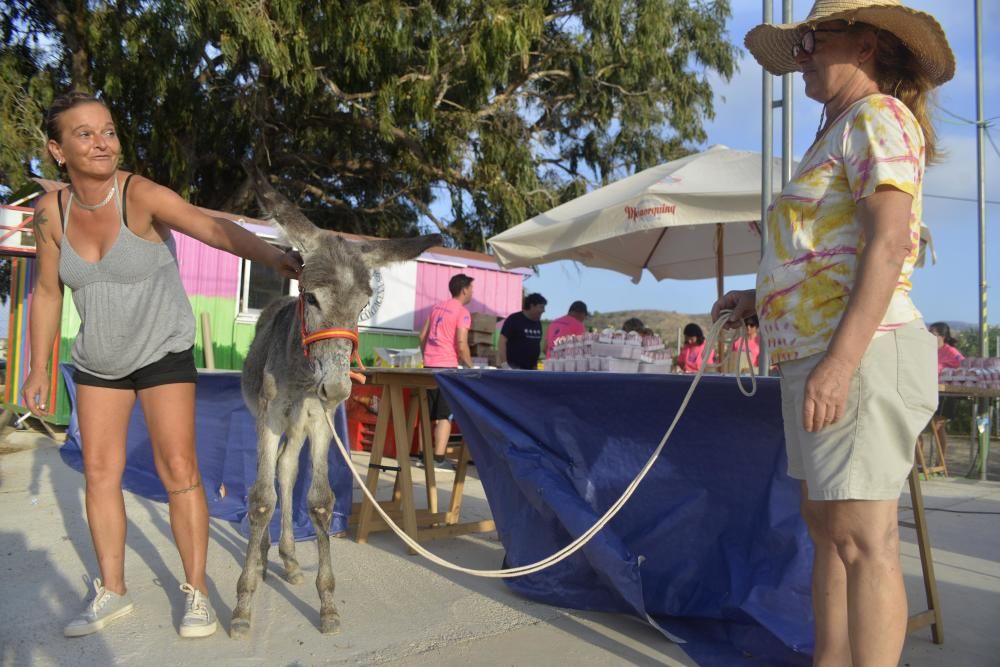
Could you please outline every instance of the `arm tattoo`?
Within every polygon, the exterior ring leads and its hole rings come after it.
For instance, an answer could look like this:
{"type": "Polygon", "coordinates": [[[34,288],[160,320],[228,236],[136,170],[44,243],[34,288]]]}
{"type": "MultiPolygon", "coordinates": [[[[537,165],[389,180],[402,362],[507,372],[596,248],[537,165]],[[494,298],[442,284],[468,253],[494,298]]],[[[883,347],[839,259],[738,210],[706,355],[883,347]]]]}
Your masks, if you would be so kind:
{"type": "Polygon", "coordinates": [[[35,237],[45,243],[46,239],[43,227],[47,221],[44,211],[39,211],[34,214],[32,223],[35,237]]]}
{"type": "Polygon", "coordinates": [[[183,489],[177,490],[170,490],[167,492],[171,495],[178,495],[190,492],[200,487],[201,485],[201,480],[200,480],[191,486],[183,489]]]}

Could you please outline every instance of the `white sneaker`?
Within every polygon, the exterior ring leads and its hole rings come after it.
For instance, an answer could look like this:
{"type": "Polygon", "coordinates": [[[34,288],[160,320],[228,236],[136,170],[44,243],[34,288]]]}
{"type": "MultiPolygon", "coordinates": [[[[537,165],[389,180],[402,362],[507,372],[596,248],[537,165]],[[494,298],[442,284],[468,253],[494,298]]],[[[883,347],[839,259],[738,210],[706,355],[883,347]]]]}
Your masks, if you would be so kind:
{"type": "Polygon", "coordinates": [[[93,598],[89,601],[83,611],[64,628],[64,636],[69,637],[78,637],[88,635],[96,632],[112,621],[133,611],[134,605],[127,591],[124,595],[119,595],[104,588],[101,579],[95,578],[92,582],[94,590],[93,598]]]}
{"type": "Polygon", "coordinates": [[[217,617],[207,597],[188,583],[184,583],[179,588],[186,593],[186,610],[180,625],[179,631],[180,637],[191,638],[211,636],[217,629],[217,617]]]}

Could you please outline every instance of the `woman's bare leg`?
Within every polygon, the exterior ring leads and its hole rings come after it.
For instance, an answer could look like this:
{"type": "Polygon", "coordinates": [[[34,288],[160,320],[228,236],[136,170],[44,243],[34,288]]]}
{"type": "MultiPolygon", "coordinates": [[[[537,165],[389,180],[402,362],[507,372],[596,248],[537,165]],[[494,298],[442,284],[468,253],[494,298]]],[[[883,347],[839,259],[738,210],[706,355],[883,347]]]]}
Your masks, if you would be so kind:
{"type": "Polygon", "coordinates": [[[126,441],[128,422],[135,400],[135,394],[129,390],[78,385],[76,397],[86,488],[85,492],[87,517],[103,584],[110,591],[120,594],[125,594],[124,569],[124,556],[126,532],[126,519],[121,481],[125,465],[126,441]]]}
{"type": "Polygon", "coordinates": [[[206,498],[198,466],[195,448],[195,383],[172,383],[138,391],[153,444],[155,465],[168,494],[171,528],[183,564],[186,582],[207,595],[205,578],[208,537],[208,514],[206,498]]]}

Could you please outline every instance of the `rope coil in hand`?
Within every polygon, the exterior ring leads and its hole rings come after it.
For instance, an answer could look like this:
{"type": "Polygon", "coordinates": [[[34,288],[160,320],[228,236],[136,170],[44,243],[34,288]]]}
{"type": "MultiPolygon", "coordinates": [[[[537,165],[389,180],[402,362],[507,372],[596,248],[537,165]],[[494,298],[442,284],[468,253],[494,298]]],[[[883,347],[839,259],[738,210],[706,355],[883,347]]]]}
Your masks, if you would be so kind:
{"type": "MultiPolygon", "coordinates": [[[[584,546],[608,523],[612,520],[634,493],[656,461],[684,412],[704,372],[708,358],[715,346],[719,336],[733,311],[726,310],[722,312],[711,328],[702,352],[702,362],[672,422],[658,445],[634,480],[630,483],[621,496],[593,526],[559,551],[532,564],[500,570],[479,570],[462,567],[439,557],[421,546],[393,521],[368,489],[367,485],[355,468],[349,452],[345,447],[334,427],[329,412],[325,414],[341,455],[368,500],[393,532],[410,548],[433,563],[450,570],[484,578],[506,578],[537,573],[567,558],[584,546]]],[[[742,381],[742,373],[738,370],[736,379],[740,392],[748,398],[756,394],[756,377],[750,355],[746,325],[740,324],[740,333],[743,342],[740,354],[745,355],[750,367],[751,388],[746,390],[742,381]]]]}

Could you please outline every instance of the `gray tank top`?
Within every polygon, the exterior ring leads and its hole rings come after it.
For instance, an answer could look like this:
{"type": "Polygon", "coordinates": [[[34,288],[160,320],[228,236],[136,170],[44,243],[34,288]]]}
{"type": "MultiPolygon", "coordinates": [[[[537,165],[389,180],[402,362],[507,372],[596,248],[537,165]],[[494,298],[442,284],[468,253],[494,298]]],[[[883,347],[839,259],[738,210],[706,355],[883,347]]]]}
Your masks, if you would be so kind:
{"type": "Polygon", "coordinates": [[[72,190],[62,218],[63,234],[60,254],[59,273],[62,283],[71,288],[74,303],[82,320],[72,351],[72,359],[78,369],[103,379],[119,379],[170,354],[184,351],[194,346],[195,322],[190,303],[181,281],[176,254],[176,245],[172,235],[163,243],[146,240],[133,233],[127,226],[123,201],[116,179],[113,187],[119,214],[119,231],[116,241],[100,261],[93,263],[82,259],[73,248],[66,235],[74,195],[72,190]]]}

